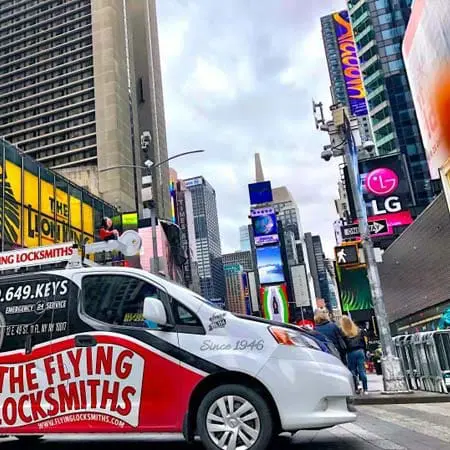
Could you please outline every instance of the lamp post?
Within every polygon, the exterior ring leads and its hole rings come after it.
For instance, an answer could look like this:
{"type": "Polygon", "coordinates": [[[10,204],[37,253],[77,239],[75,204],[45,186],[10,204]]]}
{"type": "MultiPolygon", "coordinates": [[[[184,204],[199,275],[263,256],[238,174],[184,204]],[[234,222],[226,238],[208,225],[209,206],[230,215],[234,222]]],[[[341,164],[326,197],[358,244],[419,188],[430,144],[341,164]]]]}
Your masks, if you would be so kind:
{"type": "Polygon", "coordinates": [[[385,393],[410,392],[404,376],[400,361],[395,352],[395,347],[389,326],[373,244],[359,175],[358,152],[361,148],[370,152],[374,150],[374,144],[370,142],[360,143],[359,126],[357,119],[349,117],[346,108],[339,105],[332,106],[333,120],[325,123],[321,103],[317,104],[313,102],[314,115],[319,108],[320,117],[315,119],[317,128],[329,134],[332,145],[326,146],[322,154],[322,158],[328,161],[333,157],[343,157],[348,170],[351,190],[367,267],[367,271],[375,313],[377,320],[381,345],[383,353],[382,363],[384,388],[385,393]],[[341,141],[334,144],[334,137],[338,137],[341,141]]]}
{"type": "Polygon", "coordinates": [[[150,204],[152,235],[152,241],[153,257],[154,263],[152,269],[152,273],[159,274],[159,260],[157,244],[156,229],[156,206],[154,198],[156,178],[156,169],[162,165],[174,159],[188,155],[206,152],[202,149],[197,149],[176,154],[154,165],[151,160],[146,160],[143,165],[125,164],[108,167],[98,171],[106,171],[119,168],[136,168],[145,170],[149,172],[152,180],[152,199],[150,204]]]}

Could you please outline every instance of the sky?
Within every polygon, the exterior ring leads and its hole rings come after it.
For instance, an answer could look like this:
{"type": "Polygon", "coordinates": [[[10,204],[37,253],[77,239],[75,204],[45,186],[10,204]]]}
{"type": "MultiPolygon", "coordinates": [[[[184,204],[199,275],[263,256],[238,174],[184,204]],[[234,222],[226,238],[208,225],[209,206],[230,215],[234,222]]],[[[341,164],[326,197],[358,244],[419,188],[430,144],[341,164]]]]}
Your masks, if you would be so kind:
{"type": "Polygon", "coordinates": [[[345,0],[157,0],[158,20],[168,147],[169,155],[193,149],[205,149],[205,153],[180,158],[171,164],[181,178],[203,175],[215,189],[223,253],[239,250],[239,226],[248,223],[249,205],[247,184],[254,181],[254,153],[260,152],[265,178],[272,181],[272,187],[286,185],[298,203],[303,231],[321,235],[326,255],[332,256],[334,241],[333,222],[337,217],[334,200],[337,196],[338,167],[340,160],[325,162],[320,157],[323,145],[328,144],[328,135],[316,130],[312,111],[312,99],[323,102],[327,113],[330,102],[329,78],[321,35],[320,16],[345,8],[345,0]]]}

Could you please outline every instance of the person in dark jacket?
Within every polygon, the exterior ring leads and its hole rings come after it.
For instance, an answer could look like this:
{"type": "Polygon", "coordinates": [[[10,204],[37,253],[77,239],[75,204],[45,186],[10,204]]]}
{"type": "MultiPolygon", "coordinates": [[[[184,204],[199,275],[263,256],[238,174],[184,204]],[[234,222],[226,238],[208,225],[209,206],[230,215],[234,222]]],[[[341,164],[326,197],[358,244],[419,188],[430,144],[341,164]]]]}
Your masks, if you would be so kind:
{"type": "Polygon", "coordinates": [[[358,376],[362,383],[364,395],[368,393],[368,385],[365,367],[365,363],[367,347],[363,331],[347,316],[343,316],[341,322],[341,327],[347,347],[348,368],[352,372],[355,384],[355,390],[358,391],[358,376]]]}
{"type": "Polygon", "coordinates": [[[347,363],[346,355],[347,351],[344,338],[341,331],[339,327],[335,323],[331,321],[329,313],[325,308],[322,308],[317,310],[315,314],[314,319],[316,326],[316,331],[317,331],[329,339],[333,343],[340,355],[341,359],[344,364],[348,364],[347,363]]]}

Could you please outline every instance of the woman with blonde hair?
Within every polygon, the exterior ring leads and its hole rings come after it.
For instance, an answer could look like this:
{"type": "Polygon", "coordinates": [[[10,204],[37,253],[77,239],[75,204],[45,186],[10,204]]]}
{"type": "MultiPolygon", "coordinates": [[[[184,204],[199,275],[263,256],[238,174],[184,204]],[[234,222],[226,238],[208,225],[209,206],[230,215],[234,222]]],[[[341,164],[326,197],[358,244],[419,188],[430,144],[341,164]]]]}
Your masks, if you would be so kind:
{"type": "Polygon", "coordinates": [[[344,364],[347,364],[346,357],[346,345],[341,332],[340,328],[331,320],[329,312],[326,308],[321,308],[316,310],[314,317],[316,331],[322,334],[332,342],[336,348],[340,355],[341,359],[344,364]]]}
{"type": "Polygon", "coordinates": [[[358,391],[358,376],[362,383],[364,394],[367,394],[368,390],[367,376],[366,373],[365,368],[366,342],[362,330],[354,323],[352,319],[347,316],[343,316],[341,320],[341,327],[347,347],[347,357],[349,370],[352,372],[355,384],[355,390],[358,391]]]}

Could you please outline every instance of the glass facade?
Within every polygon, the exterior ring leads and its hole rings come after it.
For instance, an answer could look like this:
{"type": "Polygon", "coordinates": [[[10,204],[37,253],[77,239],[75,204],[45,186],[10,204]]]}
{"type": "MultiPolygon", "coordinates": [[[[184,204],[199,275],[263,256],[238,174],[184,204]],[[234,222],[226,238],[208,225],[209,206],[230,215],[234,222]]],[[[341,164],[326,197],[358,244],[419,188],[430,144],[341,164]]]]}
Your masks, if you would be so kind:
{"type": "Polygon", "coordinates": [[[416,205],[421,209],[429,204],[433,197],[428,167],[413,101],[402,56],[401,45],[411,13],[411,0],[346,0],[350,14],[367,96],[372,128],[379,155],[385,155],[399,151],[406,156],[416,205]]]}
{"type": "Polygon", "coordinates": [[[342,70],[338,45],[334,26],[333,15],[328,15],[321,18],[322,34],[327,61],[331,84],[331,91],[333,103],[340,103],[344,105],[348,105],[348,101],[344,77],[342,70]]]}
{"type": "Polygon", "coordinates": [[[221,254],[221,247],[219,226],[215,192],[211,185],[202,177],[193,179],[185,180],[186,186],[190,191],[192,195],[192,200],[198,263],[198,268],[200,279],[200,286],[203,297],[210,299],[220,299],[224,301],[226,296],[224,272],[221,254]]]}
{"type": "Polygon", "coordinates": [[[1,247],[2,251],[10,250],[18,248],[28,248],[72,241],[81,245],[94,241],[101,222],[104,216],[113,217],[117,215],[117,211],[113,206],[108,204],[59,175],[44,167],[19,151],[15,146],[0,138],[1,182],[1,209],[0,213],[1,227],[1,247]]]}

